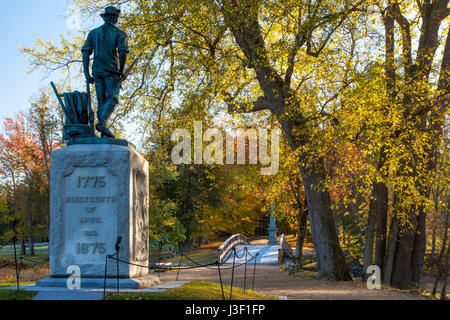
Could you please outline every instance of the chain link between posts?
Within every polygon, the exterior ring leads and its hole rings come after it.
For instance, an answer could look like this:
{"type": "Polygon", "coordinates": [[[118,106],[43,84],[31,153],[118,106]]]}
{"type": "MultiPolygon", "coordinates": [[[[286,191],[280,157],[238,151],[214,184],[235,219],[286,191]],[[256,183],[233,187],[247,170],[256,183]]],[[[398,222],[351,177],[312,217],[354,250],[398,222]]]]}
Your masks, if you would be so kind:
{"type": "MultiPolygon", "coordinates": [[[[202,264],[189,257],[183,253],[179,253],[180,257],[180,262],[178,266],[176,281],[178,281],[179,273],[181,269],[189,270],[190,269],[202,268],[215,269],[217,266],[221,288],[223,301],[225,300],[225,296],[223,287],[222,270],[232,270],[232,276],[230,288],[230,300],[232,299],[232,295],[234,280],[234,272],[236,268],[245,265],[244,280],[244,293],[246,289],[247,265],[249,262],[254,261],[254,265],[252,285],[252,291],[254,289],[256,270],[256,264],[258,253],[252,255],[248,250],[247,246],[245,246],[241,256],[237,255],[235,246],[226,258],[220,263],[218,259],[213,262],[205,264],[202,264]],[[181,262],[183,257],[195,264],[192,266],[185,266],[182,269],[181,262]],[[225,264],[231,257],[233,255],[233,262],[231,267],[221,268],[221,265],[225,264]],[[245,255],[245,262],[236,265],[236,259],[242,259],[245,255]],[[252,258],[247,259],[248,255],[252,258]]],[[[117,262],[117,267],[119,262],[125,264],[148,269],[149,270],[166,270],[166,267],[147,265],[143,265],[131,262],[118,258],[120,248],[116,247],[117,251],[111,255],[106,255],[105,260],[105,265],[103,298],[105,299],[106,295],[106,285],[108,261],[113,260],[117,262]]],[[[118,266],[116,271],[117,287],[117,293],[119,293],[119,268],[118,266]]],[[[168,252],[176,255],[177,253],[168,249],[162,241],[161,244],[168,252]]]]}
{"type": "Polygon", "coordinates": [[[20,274],[22,270],[23,266],[23,261],[26,261],[34,264],[35,265],[43,265],[47,264],[47,260],[44,260],[40,261],[27,258],[26,258],[22,256],[17,257],[16,245],[17,239],[15,235],[14,237],[9,240],[1,245],[0,247],[0,251],[7,245],[12,243],[13,245],[14,257],[14,261],[12,262],[7,262],[6,264],[0,265],[0,269],[11,265],[15,265],[16,277],[16,284],[17,290],[19,293],[20,289],[20,274]]]}
{"type": "MultiPolygon", "coordinates": [[[[232,269],[232,274],[230,294],[230,301],[232,298],[232,294],[234,279],[234,270],[239,267],[245,265],[244,280],[244,293],[246,289],[247,265],[249,262],[254,261],[253,280],[252,291],[254,288],[256,269],[256,261],[258,254],[252,255],[248,250],[247,246],[245,246],[241,256],[237,255],[235,246],[230,252],[228,256],[220,262],[218,259],[213,262],[205,264],[201,264],[183,253],[179,253],[180,257],[180,262],[178,266],[176,281],[178,281],[179,273],[181,269],[189,270],[190,269],[202,268],[215,269],[217,266],[221,288],[223,300],[225,300],[225,297],[223,287],[222,270],[227,270],[232,269]],[[192,266],[185,266],[182,269],[181,262],[183,257],[195,264],[192,266]],[[231,267],[221,268],[221,265],[225,264],[231,257],[233,255],[233,263],[231,267]],[[241,259],[245,256],[245,262],[236,265],[236,258],[241,259]],[[248,255],[252,258],[247,259],[248,255]]],[[[14,262],[9,262],[0,266],[2,268],[15,264],[16,268],[16,275],[17,291],[20,291],[19,283],[20,281],[20,274],[23,267],[23,261],[29,262],[38,265],[48,264],[46,260],[40,261],[23,257],[24,256],[17,257],[16,248],[16,237],[12,238],[0,246],[0,250],[4,248],[7,244],[13,243],[14,247],[14,262]]],[[[104,292],[104,299],[106,295],[106,290],[107,268],[109,259],[117,261],[117,270],[116,274],[117,286],[117,293],[119,293],[119,262],[125,264],[148,269],[149,270],[165,270],[165,267],[144,265],[130,262],[119,258],[119,253],[120,247],[116,247],[118,249],[114,254],[105,256],[104,292]]],[[[168,252],[176,255],[177,253],[170,250],[161,242],[162,245],[168,252]]]]}

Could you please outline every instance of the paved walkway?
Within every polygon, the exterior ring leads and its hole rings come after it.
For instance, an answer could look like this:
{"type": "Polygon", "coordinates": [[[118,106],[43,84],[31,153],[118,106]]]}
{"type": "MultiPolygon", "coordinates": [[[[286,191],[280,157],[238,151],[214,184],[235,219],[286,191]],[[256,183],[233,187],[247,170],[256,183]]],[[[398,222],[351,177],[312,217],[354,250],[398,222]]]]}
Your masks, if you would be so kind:
{"type": "MultiPolygon", "coordinates": [[[[357,282],[351,283],[312,279],[289,276],[286,272],[280,271],[280,267],[276,265],[263,264],[256,267],[255,282],[255,291],[269,295],[286,296],[288,300],[309,300],[313,299],[324,300],[418,300],[428,299],[426,297],[392,289],[368,290],[363,283],[357,282]]],[[[204,268],[180,270],[179,276],[178,280],[189,280],[210,281],[219,282],[219,275],[216,267],[204,268]]],[[[234,280],[234,286],[244,288],[244,277],[245,271],[244,266],[235,269],[234,280]]],[[[230,285],[231,279],[231,270],[230,265],[225,265],[221,268],[222,278],[225,285],[230,285]]],[[[172,271],[160,274],[161,281],[174,281],[177,275],[177,271],[172,271]]],[[[253,265],[247,265],[247,276],[245,280],[246,288],[251,288],[253,273],[253,265]]]]}

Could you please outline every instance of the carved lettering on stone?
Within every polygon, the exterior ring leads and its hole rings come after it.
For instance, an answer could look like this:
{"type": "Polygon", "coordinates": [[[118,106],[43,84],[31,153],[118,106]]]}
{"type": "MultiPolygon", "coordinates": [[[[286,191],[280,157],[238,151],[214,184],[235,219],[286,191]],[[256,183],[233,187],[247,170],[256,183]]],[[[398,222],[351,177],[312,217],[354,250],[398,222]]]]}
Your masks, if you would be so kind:
{"type": "Polygon", "coordinates": [[[68,175],[64,177],[64,198],[63,198],[65,209],[65,253],[67,257],[74,257],[78,263],[97,264],[104,264],[105,254],[109,253],[115,242],[117,237],[117,184],[116,177],[112,176],[107,168],[103,167],[76,167],[68,175]]]}

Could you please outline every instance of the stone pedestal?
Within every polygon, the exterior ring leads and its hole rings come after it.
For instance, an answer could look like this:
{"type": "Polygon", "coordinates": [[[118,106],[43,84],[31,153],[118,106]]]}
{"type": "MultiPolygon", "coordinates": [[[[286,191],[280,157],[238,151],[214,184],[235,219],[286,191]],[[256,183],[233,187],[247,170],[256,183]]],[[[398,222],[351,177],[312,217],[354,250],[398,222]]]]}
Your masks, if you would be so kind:
{"type": "MultiPolygon", "coordinates": [[[[148,162],[131,146],[112,144],[74,144],[51,153],[50,210],[50,278],[38,282],[37,286],[64,286],[66,278],[73,274],[73,266],[77,266],[81,272],[81,287],[103,286],[106,255],[115,254],[115,244],[118,237],[122,238],[120,245],[119,258],[132,263],[147,266],[149,241],[148,236],[148,162]]],[[[156,280],[148,277],[148,269],[119,262],[119,274],[122,284],[128,287],[141,287],[151,283],[156,284],[156,280]]],[[[109,259],[107,277],[112,278],[117,274],[116,261],[109,259]]],[[[115,282],[108,281],[113,287],[115,282]]]]}

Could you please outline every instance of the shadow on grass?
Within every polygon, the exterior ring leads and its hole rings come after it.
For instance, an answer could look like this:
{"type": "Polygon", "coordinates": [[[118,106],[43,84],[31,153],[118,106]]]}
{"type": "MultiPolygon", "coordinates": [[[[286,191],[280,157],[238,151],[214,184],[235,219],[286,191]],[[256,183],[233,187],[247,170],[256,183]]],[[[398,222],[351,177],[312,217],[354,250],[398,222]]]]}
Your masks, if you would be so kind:
{"type": "MultiPolygon", "coordinates": [[[[206,281],[193,281],[189,283],[176,288],[170,289],[164,292],[156,293],[137,293],[133,292],[127,293],[121,293],[117,294],[112,292],[107,294],[106,300],[223,300],[222,292],[220,284],[206,281]]],[[[243,288],[233,287],[232,298],[234,300],[278,300],[278,297],[273,296],[269,296],[249,290],[244,293],[243,288]]],[[[224,291],[225,299],[229,300],[231,286],[224,286],[224,291]]]]}
{"type": "MultiPolygon", "coordinates": [[[[0,283],[0,300],[32,300],[32,299],[37,293],[37,291],[26,291],[22,290],[18,291],[14,289],[1,289],[1,287],[8,287],[16,285],[15,283],[0,283]]],[[[31,284],[29,283],[21,283],[21,285],[27,284],[31,284]]]]}

